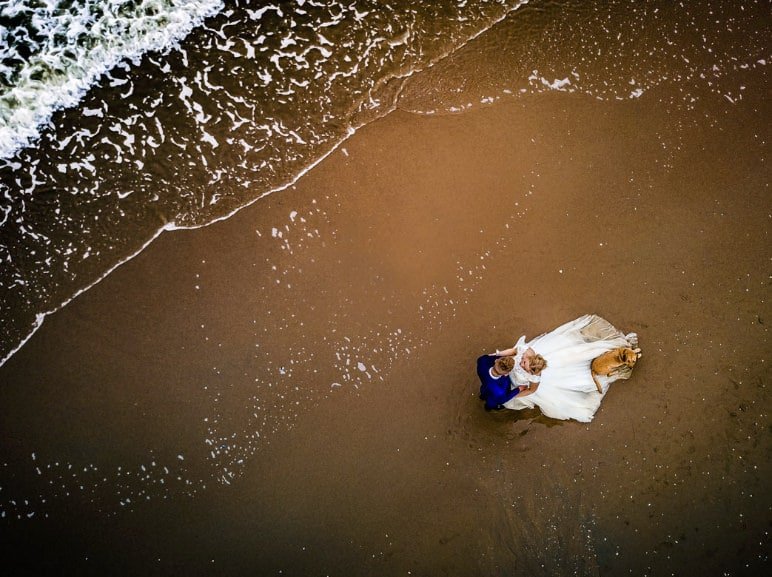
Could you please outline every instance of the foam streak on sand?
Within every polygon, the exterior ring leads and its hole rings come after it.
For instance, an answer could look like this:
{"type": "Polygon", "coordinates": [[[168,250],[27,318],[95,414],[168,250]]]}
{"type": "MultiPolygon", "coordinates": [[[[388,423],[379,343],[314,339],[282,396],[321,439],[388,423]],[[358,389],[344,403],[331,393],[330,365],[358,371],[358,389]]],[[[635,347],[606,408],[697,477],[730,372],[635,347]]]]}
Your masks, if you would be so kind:
{"type": "Polygon", "coordinates": [[[39,127],[47,123],[56,110],[74,106],[99,78],[122,61],[137,59],[148,51],[167,51],[207,18],[216,14],[223,8],[222,0],[143,0],[133,1],[111,0],[87,0],[81,4],[52,0],[42,3],[31,0],[10,0],[0,12],[0,82],[3,90],[0,96],[0,158],[7,158],[40,136],[39,127]],[[27,56],[19,51],[23,48],[32,54],[27,56]]]}
{"type": "Polygon", "coordinates": [[[0,359],[0,367],[26,344],[26,343],[37,331],[42,326],[43,322],[47,316],[61,309],[78,296],[100,282],[120,266],[132,259],[143,251],[165,230],[160,228],[153,237],[148,240],[134,253],[129,256],[125,259],[117,263],[92,283],[78,291],[65,301],[54,308],[45,312],[36,314],[34,322],[30,328],[28,333],[19,344],[0,359]]]}

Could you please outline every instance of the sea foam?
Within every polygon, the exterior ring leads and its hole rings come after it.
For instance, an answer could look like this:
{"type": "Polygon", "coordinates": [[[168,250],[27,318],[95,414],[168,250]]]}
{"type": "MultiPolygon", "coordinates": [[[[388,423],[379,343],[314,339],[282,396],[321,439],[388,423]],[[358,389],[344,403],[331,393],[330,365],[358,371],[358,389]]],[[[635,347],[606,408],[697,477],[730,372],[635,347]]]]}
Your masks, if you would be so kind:
{"type": "Polygon", "coordinates": [[[0,158],[8,158],[40,136],[39,127],[49,122],[55,110],[75,106],[101,75],[125,60],[136,60],[148,51],[165,51],[173,47],[208,17],[215,15],[223,8],[223,0],[80,0],[75,2],[60,0],[9,0],[0,10],[0,158]]]}

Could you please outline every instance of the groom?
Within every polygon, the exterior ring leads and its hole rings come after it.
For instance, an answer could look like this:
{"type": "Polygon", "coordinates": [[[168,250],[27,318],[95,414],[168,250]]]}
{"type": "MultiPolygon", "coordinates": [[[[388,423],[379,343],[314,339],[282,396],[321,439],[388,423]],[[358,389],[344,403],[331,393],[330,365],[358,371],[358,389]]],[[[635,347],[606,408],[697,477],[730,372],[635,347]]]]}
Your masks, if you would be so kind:
{"type": "Polygon", "coordinates": [[[521,390],[517,387],[512,388],[509,374],[514,367],[514,359],[510,356],[484,355],[477,359],[477,374],[481,382],[480,393],[480,398],[485,401],[485,411],[496,410],[504,408],[502,405],[517,395],[521,390]]]}

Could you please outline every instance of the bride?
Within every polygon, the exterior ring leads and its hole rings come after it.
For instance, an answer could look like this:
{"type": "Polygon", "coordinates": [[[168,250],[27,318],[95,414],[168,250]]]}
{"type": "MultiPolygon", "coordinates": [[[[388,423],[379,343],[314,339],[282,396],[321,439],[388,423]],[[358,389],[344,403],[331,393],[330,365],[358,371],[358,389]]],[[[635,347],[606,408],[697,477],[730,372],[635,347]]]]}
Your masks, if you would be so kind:
{"type": "Polygon", "coordinates": [[[531,389],[527,395],[519,395],[504,403],[505,408],[516,410],[538,406],[546,416],[557,419],[573,419],[583,422],[591,421],[608,389],[611,382],[620,378],[629,378],[630,372],[613,377],[597,377],[603,391],[599,392],[591,373],[591,361],[607,351],[620,347],[637,347],[637,337],[635,333],[623,334],[607,321],[596,315],[585,315],[537,337],[526,344],[525,336],[521,337],[513,348],[497,354],[515,356],[515,369],[509,374],[514,385],[531,389]]]}

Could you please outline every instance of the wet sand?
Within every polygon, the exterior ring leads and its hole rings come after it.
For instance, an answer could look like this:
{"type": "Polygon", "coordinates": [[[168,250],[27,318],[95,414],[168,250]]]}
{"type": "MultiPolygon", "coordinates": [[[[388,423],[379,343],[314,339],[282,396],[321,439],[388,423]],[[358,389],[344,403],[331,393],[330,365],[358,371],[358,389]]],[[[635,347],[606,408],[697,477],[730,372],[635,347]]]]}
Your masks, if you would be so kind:
{"type": "Polygon", "coordinates": [[[5,574],[364,575],[564,575],[761,574],[768,564],[770,511],[769,346],[769,173],[765,165],[768,107],[758,85],[740,103],[705,102],[688,118],[675,118],[655,101],[601,102],[562,93],[527,97],[453,116],[421,117],[398,111],[364,128],[297,183],[208,228],[168,234],[54,316],[0,370],[0,497],[6,515],[0,525],[5,574]],[[625,331],[638,331],[644,354],[630,381],[613,385],[591,425],[545,419],[537,411],[485,413],[476,395],[475,358],[593,311],[625,331]]]}

